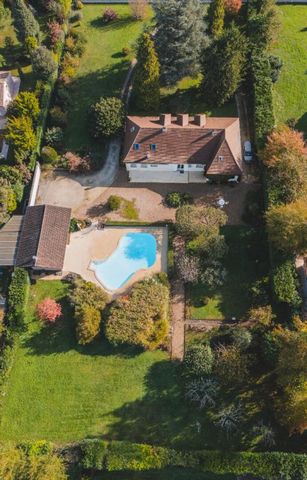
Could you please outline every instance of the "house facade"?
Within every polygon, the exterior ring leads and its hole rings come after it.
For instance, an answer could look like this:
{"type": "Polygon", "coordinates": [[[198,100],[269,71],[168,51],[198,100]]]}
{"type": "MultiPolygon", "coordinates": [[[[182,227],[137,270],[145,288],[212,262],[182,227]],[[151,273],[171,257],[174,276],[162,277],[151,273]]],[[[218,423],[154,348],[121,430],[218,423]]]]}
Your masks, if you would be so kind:
{"type": "Polygon", "coordinates": [[[131,182],[158,183],[205,183],[211,180],[220,181],[226,181],[234,177],[240,178],[242,174],[242,156],[239,117],[221,118],[207,117],[203,114],[191,117],[187,114],[180,114],[175,117],[170,114],[163,114],[158,117],[146,117],[128,116],[126,120],[124,153],[123,158],[131,182]]]}
{"type": "Polygon", "coordinates": [[[8,153],[8,146],[3,139],[2,135],[7,121],[6,117],[7,109],[11,101],[15,99],[19,91],[20,85],[20,78],[12,75],[10,72],[4,71],[0,73],[0,158],[6,158],[8,153]]]}

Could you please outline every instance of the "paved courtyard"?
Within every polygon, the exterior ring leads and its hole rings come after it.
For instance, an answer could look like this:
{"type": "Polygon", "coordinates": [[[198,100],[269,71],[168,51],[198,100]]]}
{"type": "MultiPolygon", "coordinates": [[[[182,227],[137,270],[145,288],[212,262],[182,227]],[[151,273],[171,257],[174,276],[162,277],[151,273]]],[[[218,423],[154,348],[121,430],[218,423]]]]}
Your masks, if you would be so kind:
{"type": "Polygon", "coordinates": [[[227,214],[230,224],[241,224],[246,194],[249,190],[258,188],[257,184],[251,183],[241,183],[232,187],[227,185],[193,184],[137,184],[129,183],[126,171],[121,169],[117,175],[115,180],[111,186],[99,186],[99,181],[94,181],[90,184],[82,181],[82,175],[71,175],[53,172],[43,173],[40,184],[37,200],[38,204],[48,204],[66,206],[72,208],[72,216],[79,218],[88,218],[106,220],[126,220],[116,212],[110,212],[107,207],[108,198],[112,195],[118,195],[128,200],[134,200],[140,221],[152,222],[174,220],[176,210],[166,206],[164,202],[165,195],[169,192],[175,191],[191,193],[196,203],[207,203],[215,206],[219,197],[223,197],[227,204],[224,209],[227,214]]]}

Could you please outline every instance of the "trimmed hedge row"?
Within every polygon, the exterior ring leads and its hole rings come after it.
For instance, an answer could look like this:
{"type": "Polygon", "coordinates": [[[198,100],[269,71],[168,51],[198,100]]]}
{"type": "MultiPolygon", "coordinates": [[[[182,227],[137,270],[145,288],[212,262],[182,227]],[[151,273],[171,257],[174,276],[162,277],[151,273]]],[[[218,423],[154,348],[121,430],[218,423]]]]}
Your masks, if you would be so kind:
{"type": "Polygon", "coordinates": [[[195,451],[184,452],[162,447],[126,442],[108,442],[94,439],[84,441],[80,444],[82,455],[82,468],[103,471],[123,471],[127,470],[138,471],[154,469],[159,470],[168,467],[175,467],[194,468],[206,472],[218,474],[233,474],[238,475],[251,473],[268,480],[278,480],[282,478],[286,480],[303,480],[307,478],[307,455],[290,453],[274,452],[257,453],[251,452],[239,452],[195,451]]]}
{"type": "Polygon", "coordinates": [[[257,146],[262,146],[266,136],[272,129],[275,123],[274,116],[272,89],[271,69],[268,57],[263,51],[254,51],[251,56],[251,80],[252,92],[253,112],[256,140],[257,146]]]}
{"type": "Polygon", "coordinates": [[[28,272],[24,269],[18,267],[14,269],[8,291],[8,323],[10,328],[15,329],[19,329],[23,327],[23,319],[24,311],[28,296],[29,290],[29,285],[30,285],[28,272]]]}

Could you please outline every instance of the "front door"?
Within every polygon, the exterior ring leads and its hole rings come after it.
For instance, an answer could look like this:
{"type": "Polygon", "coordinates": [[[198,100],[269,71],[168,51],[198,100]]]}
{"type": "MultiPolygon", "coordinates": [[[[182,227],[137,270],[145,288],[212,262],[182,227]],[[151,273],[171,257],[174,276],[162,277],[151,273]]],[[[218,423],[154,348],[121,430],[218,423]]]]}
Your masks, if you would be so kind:
{"type": "Polygon", "coordinates": [[[177,167],[177,172],[178,170],[180,174],[184,174],[184,165],[182,164],[178,164],[177,167]]]}

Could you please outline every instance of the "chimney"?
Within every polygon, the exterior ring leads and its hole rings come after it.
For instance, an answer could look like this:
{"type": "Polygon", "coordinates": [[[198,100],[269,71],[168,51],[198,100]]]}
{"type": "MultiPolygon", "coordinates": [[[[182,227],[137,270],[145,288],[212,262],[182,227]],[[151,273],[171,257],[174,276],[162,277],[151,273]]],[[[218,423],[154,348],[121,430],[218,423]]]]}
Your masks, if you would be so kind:
{"type": "Polygon", "coordinates": [[[171,114],[161,114],[160,117],[160,122],[162,126],[166,127],[171,124],[171,114]]]}
{"type": "Polygon", "coordinates": [[[177,119],[178,124],[183,127],[188,126],[189,122],[189,115],[187,114],[178,114],[177,119]]]}
{"type": "Polygon", "coordinates": [[[199,115],[195,115],[194,120],[196,124],[197,125],[201,127],[205,126],[206,124],[206,115],[204,114],[197,114],[199,115]]]}

